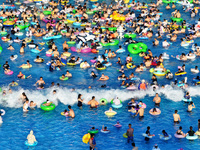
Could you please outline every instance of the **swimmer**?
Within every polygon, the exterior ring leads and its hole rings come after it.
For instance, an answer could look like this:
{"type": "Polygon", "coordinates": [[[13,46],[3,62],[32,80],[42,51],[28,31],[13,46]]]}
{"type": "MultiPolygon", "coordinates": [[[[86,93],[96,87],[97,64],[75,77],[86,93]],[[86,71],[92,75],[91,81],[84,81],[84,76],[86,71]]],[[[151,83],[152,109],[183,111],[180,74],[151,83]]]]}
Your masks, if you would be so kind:
{"type": "Polygon", "coordinates": [[[65,108],[64,113],[64,114],[66,117],[70,114],[69,113],[65,108]]]}
{"type": "Polygon", "coordinates": [[[105,128],[103,124],[102,129],[102,131],[108,131],[109,133],[110,129],[109,131],[105,125],[105,128]]]}
{"type": "Polygon", "coordinates": [[[9,86],[14,87],[14,86],[18,86],[18,83],[14,81],[12,81],[9,85],[9,86]]]}
{"type": "Polygon", "coordinates": [[[61,80],[65,80],[66,77],[63,73],[60,79],[61,80]]]}
{"type": "Polygon", "coordinates": [[[13,46],[12,45],[8,45],[10,46],[6,49],[11,50],[15,50],[13,46]]]}
{"type": "Polygon", "coordinates": [[[182,127],[181,125],[179,128],[180,129],[176,131],[177,136],[178,135],[182,135],[184,138],[186,135],[184,132],[183,134],[182,127]]]}
{"type": "Polygon", "coordinates": [[[113,104],[116,105],[120,105],[121,103],[121,102],[118,98],[117,96],[113,101],[113,104]]]}
{"type": "Polygon", "coordinates": [[[66,77],[72,77],[72,75],[67,69],[65,76],[66,77]]]}
{"type": "Polygon", "coordinates": [[[82,66],[83,70],[84,69],[90,68],[89,62],[88,64],[87,61],[84,61],[83,65],[82,66]]]}
{"type": "Polygon", "coordinates": [[[156,143],[155,145],[154,145],[152,150],[160,150],[160,149],[156,143]]]}
{"type": "Polygon", "coordinates": [[[22,79],[26,79],[31,78],[31,75],[27,76],[27,77],[23,74],[22,74],[21,70],[17,76],[18,78],[22,79]]]}
{"type": "Polygon", "coordinates": [[[183,97],[188,100],[191,99],[190,93],[188,92],[185,93],[187,94],[183,97]]]}
{"type": "Polygon", "coordinates": [[[23,112],[28,112],[29,110],[28,111],[29,104],[29,100],[27,98],[23,106],[23,112]]]}
{"type": "Polygon", "coordinates": [[[31,129],[29,136],[28,134],[27,139],[29,144],[33,144],[33,143],[37,142],[35,136],[33,135],[33,131],[31,129]]]}
{"type": "Polygon", "coordinates": [[[99,104],[95,99],[95,96],[92,96],[92,98],[88,103],[89,106],[90,104],[90,108],[97,108],[99,104]]]}
{"type": "Polygon", "coordinates": [[[144,117],[144,108],[141,107],[143,106],[139,105],[139,109],[135,115],[136,117],[139,113],[139,119],[143,119],[144,117]]]}
{"type": "Polygon", "coordinates": [[[163,47],[165,48],[171,45],[166,41],[168,40],[164,40],[162,44],[163,47]]]}
{"type": "Polygon", "coordinates": [[[179,124],[180,120],[181,121],[179,113],[178,115],[178,110],[175,110],[175,113],[173,114],[174,122],[175,124],[179,124]]]}
{"type": "Polygon", "coordinates": [[[133,141],[133,134],[134,130],[131,126],[131,124],[128,125],[129,129],[127,129],[126,135],[128,136],[127,140],[128,144],[130,141],[133,141]]]}
{"type": "Polygon", "coordinates": [[[186,137],[187,135],[192,136],[196,135],[197,134],[193,131],[193,127],[191,126],[190,125],[190,130],[186,133],[186,137]]]}
{"type": "Polygon", "coordinates": [[[34,59],[35,62],[40,63],[44,61],[44,59],[39,57],[40,56],[36,56],[36,59],[34,59]]]}
{"type": "Polygon", "coordinates": [[[68,105],[69,113],[68,117],[69,116],[72,118],[76,117],[75,116],[74,110],[72,109],[70,105],[68,105]]]}
{"type": "Polygon", "coordinates": [[[163,133],[164,138],[169,137],[168,133],[164,130],[162,130],[162,135],[163,133]]]}
{"type": "Polygon", "coordinates": [[[96,147],[96,142],[94,136],[94,134],[90,134],[91,136],[90,141],[89,139],[90,150],[98,149],[96,147]]]}
{"type": "Polygon", "coordinates": [[[47,99],[45,104],[42,105],[46,106],[50,106],[53,102],[52,102],[47,99]]]}
{"type": "Polygon", "coordinates": [[[153,100],[154,103],[155,101],[155,105],[159,107],[160,105],[161,99],[158,94],[157,92],[156,95],[153,100]]]}
{"type": "Polygon", "coordinates": [[[28,62],[26,64],[22,64],[19,68],[23,68],[24,66],[28,66],[28,68],[31,68],[32,66],[29,61],[30,60],[25,61],[28,62]]]}
{"type": "Polygon", "coordinates": [[[2,116],[5,115],[5,112],[2,108],[0,111],[0,126],[3,122],[2,116]]]}
{"type": "Polygon", "coordinates": [[[29,105],[30,108],[33,109],[36,107],[36,103],[32,101],[31,101],[29,105]]]}
{"type": "Polygon", "coordinates": [[[188,104],[188,110],[186,111],[191,112],[192,112],[192,109],[195,108],[195,104],[193,102],[190,102],[189,106],[188,104]]]}
{"type": "Polygon", "coordinates": [[[83,104],[82,104],[84,100],[85,99],[80,98],[83,96],[80,94],[78,96],[78,102],[77,106],[80,107],[82,107],[83,104]]]}
{"type": "MultiPolygon", "coordinates": [[[[149,136],[156,136],[154,134],[150,134],[150,125],[149,127],[148,125],[147,130],[145,133],[149,136]]],[[[146,137],[145,136],[145,141],[149,141],[150,138],[146,137]]]]}
{"type": "Polygon", "coordinates": [[[109,78],[110,77],[106,76],[102,73],[101,78],[100,76],[99,80],[104,81],[108,80],[109,78]]]}
{"type": "Polygon", "coordinates": [[[94,72],[95,71],[91,71],[91,72],[90,76],[94,78],[98,77],[97,76],[94,72]]]}
{"type": "Polygon", "coordinates": [[[117,123],[113,126],[122,126],[118,120],[117,123]]]}
{"type": "Polygon", "coordinates": [[[127,111],[130,112],[134,114],[136,114],[137,111],[136,110],[134,107],[130,107],[132,108],[127,111]]]}
{"type": "Polygon", "coordinates": [[[45,83],[43,79],[43,77],[39,77],[41,78],[34,84],[37,85],[37,83],[40,87],[40,85],[44,85],[45,83]]]}
{"type": "Polygon", "coordinates": [[[14,61],[17,57],[14,57],[18,55],[13,56],[15,55],[11,55],[10,58],[10,60],[14,61]]]}

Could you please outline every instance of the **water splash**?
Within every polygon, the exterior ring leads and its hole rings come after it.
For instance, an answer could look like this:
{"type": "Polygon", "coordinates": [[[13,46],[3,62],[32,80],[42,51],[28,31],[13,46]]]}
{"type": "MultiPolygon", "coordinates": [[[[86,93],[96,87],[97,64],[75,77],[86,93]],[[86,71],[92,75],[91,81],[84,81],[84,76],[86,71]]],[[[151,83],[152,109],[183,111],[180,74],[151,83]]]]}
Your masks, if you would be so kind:
{"type": "MultiPolygon", "coordinates": [[[[102,89],[97,90],[89,89],[78,89],[74,90],[66,88],[50,88],[43,90],[25,90],[22,88],[15,90],[10,94],[7,93],[6,96],[0,95],[0,105],[4,106],[5,107],[15,108],[19,108],[23,106],[22,98],[21,100],[20,97],[23,91],[24,92],[25,92],[29,100],[37,103],[37,107],[41,107],[39,105],[48,99],[53,102],[57,105],[60,102],[66,105],[72,105],[78,102],[77,101],[78,94],[82,94],[84,99],[84,104],[87,104],[90,99],[94,96],[95,96],[96,100],[98,100],[102,98],[106,98],[109,103],[113,98],[118,97],[123,101],[130,100],[128,99],[135,98],[141,99],[147,96],[152,97],[157,93],[160,95],[162,95],[168,99],[177,102],[177,101],[181,101],[185,93],[182,89],[177,88],[177,89],[170,87],[172,86],[168,86],[164,88],[161,88],[155,91],[151,88],[147,90],[143,91],[131,91],[116,89],[112,89],[108,90],[102,89]],[[56,90],[56,94],[53,94],[53,90],[56,90]]],[[[200,87],[191,87],[187,89],[191,94],[191,96],[200,96],[199,89],[200,91],[200,87]]],[[[4,87],[3,89],[7,90],[9,89],[4,87]]]]}

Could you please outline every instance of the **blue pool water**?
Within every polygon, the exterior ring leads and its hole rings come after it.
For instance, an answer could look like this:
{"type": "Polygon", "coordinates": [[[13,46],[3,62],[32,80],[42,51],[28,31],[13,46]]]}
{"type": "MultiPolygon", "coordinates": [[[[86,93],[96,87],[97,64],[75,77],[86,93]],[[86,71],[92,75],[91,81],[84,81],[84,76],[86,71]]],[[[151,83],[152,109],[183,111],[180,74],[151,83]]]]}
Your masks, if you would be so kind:
{"type": "MultiPolygon", "coordinates": [[[[121,67],[116,64],[118,56],[124,61],[126,57],[129,53],[118,54],[116,58],[111,59],[113,66],[103,71],[98,71],[99,76],[102,72],[109,76],[111,80],[103,82],[91,79],[89,75],[90,70],[82,70],[79,66],[71,67],[70,66],[62,67],[60,71],[49,72],[48,68],[45,63],[51,59],[45,56],[45,52],[49,48],[45,45],[45,49],[38,55],[46,60],[44,64],[36,64],[33,61],[37,55],[32,53],[29,48],[25,48],[25,55],[20,55],[19,50],[20,44],[13,43],[15,50],[13,51],[6,50],[8,44],[1,41],[0,42],[4,50],[0,56],[0,64],[4,64],[7,59],[14,73],[10,76],[5,75],[2,68],[0,69],[2,73],[0,84],[3,88],[7,90],[7,85],[13,80],[18,82],[21,86],[13,88],[13,93],[4,97],[0,95],[0,108],[5,110],[6,114],[2,117],[4,122],[0,128],[1,138],[0,149],[15,149],[26,149],[24,142],[30,130],[33,130],[38,142],[37,147],[28,149],[50,149],[54,150],[73,149],[79,150],[88,149],[88,146],[82,142],[82,136],[87,133],[87,130],[93,126],[101,130],[103,123],[111,132],[108,134],[99,133],[95,136],[97,143],[98,150],[120,150],[131,149],[131,144],[127,144],[126,139],[121,135],[128,129],[127,124],[132,123],[134,130],[134,140],[139,149],[146,150],[150,150],[157,143],[162,150],[175,150],[182,147],[185,150],[199,149],[199,139],[195,141],[189,141],[185,139],[176,139],[173,135],[179,126],[173,124],[173,114],[175,109],[178,110],[182,120],[180,124],[185,132],[189,131],[189,126],[193,125],[195,132],[197,129],[197,120],[200,118],[198,114],[200,105],[198,102],[200,87],[192,87],[188,89],[196,106],[192,113],[186,112],[187,104],[180,102],[184,95],[184,91],[180,89],[173,89],[169,86],[165,89],[161,89],[157,91],[161,96],[162,100],[160,108],[162,112],[160,116],[152,116],[148,113],[150,109],[154,107],[152,100],[155,94],[152,89],[145,91],[137,91],[131,92],[120,88],[120,82],[116,78],[121,74],[116,70],[121,67]],[[76,107],[77,96],[80,92],[83,96],[85,104],[95,95],[97,100],[103,97],[110,101],[113,97],[117,96],[122,100],[124,105],[121,109],[115,110],[119,114],[109,119],[103,112],[109,109],[110,105],[100,107],[95,110],[91,110],[88,106],[84,105],[82,111],[76,107]],[[127,111],[127,104],[131,97],[136,97],[148,105],[145,111],[145,118],[140,121],[137,117],[133,118],[127,111]],[[30,110],[26,115],[22,111],[22,104],[19,99],[20,95],[24,90],[30,100],[34,100],[38,105],[37,110],[30,110]],[[60,83],[61,87],[57,89],[57,94],[52,96],[52,91],[56,88],[52,88],[41,91],[36,90],[34,84],[38,79],[42,75],[46,83],[45,88],[50,86],[51,82],[60,83]],[[44,112],[38,106],[48,98],[57,105],[56,109],[50,112],[44,112]],[[73,119],[66,118],[59,114],[71,104],[77,116],[73,119]],[[151,133],[157,135],[147,143],[142,135],[146,130],[146,126],[151,126],[151,133]],[[171,140],[165,141],[160,140],[158,135],[163,129],[173,136],[171,140]],[[73,77],[67,81],[60,81],[59,77],[68,70],[72,73],[73,77]],[[20,70],[26,75],[32,75],[32,79],[22,80],[18,80],[17,75],[20,70]],[[21,69],[17,67],[26,62],[26,60],[30,60],[30,63],[34,66],[30,69],[21,69]],[[16,53],[18,56],[17,60],[13,62],[9,61],[9,56],[16,53]],[[123,126],[121,129],[117,129],[113,126],[118,119],[123,126]],[[108,89],[100,89],[101,84],[107,84],[108,89]],[[92,90],[87,89],[89,85],[92,86],[92,90]],[[71,92],[71,88],[75,88],[75,92],[71,92]]],[[[187,48],[180,47],[180,40],[184,35],[179,35],[176,41],[167,49],[161,48],[161,42],[167,38],[160,40],[160,45],[156,47],[152,46],[153,37],[149,40],[140,40],[136,38],[136,40],[144,42],[153,53],[154,55],[158,55],[164,52],[174,56],[183,53],[187,53],[191,50],[191,46],[187,48]]],[[[170,57],[170,60],[165,60],[163,65],[174,73],[177,71],[177,66],[180,66],[184,63],[170,57]]],[[[190,69],[199,64],[198,58],[193,61],[186,61],[186,68],[189,85],[193,86],[191,82],[195,74],[190,73],[190,69]]],[[[98,54],[79,54],[72,52],[72,55],[79,56],[88,62],[98,54]]],[[[147,71],[140,73],[135,73],[135,75],[150,82],[152,75],[147,71]]],[[[193,23],[200,17],[190,18],[190,13],[184,13],[183,17],[188,23],[193,23]]],[[[172,10],[165,10],[163,5],[158,8],[165,13],[161,19],[166,18],[169,20],[172,10]]],[[[67,38],[54,40],[60,53],[62,52],[62,44],[67,38]]],[[[158,81],[159,85],[171,83],[163,77],[158,77],[158,81]]],[[[132,55],[136,64],[142,63],[143,59],[137,55],[132,55]]],[[[36,43],[42,41],[42,38],[32,37],[36,43]]],[[[117,50],[118,46],[107,47],[107,49],[117,50]]],[[[135,70],[127,70],[124,74],[129,75],[135,70]]],[[[199,43],[200,41],[197,37],[194,43],[199,43]]],[[[99,54],[104,54],[104,47],[99,54]]],[[[181,6],[177,4],[177,8],[181,10],[181,6]]],[[[125,40],[120,40],[121,46],[125,40]]],[[[44,27],[45,23],[40,23],[44,27]]],[[[156,28],[152,29],[156,32],[156,28]]]]}

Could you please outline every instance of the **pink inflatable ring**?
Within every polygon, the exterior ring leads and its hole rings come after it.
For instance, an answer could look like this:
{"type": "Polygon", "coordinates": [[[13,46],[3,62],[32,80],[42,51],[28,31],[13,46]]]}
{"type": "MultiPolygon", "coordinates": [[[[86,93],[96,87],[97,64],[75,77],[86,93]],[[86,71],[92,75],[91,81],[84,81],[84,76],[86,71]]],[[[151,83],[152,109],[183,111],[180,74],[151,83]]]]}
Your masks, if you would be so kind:
{"type": "MultiPolygon", "coordinates": [[[[85,48],[81,49],[81,51],[79,52],[84,53],[90,53],[91,52],[91,48],[87,47],[89,48],[85,48]]],[[[76,48],[75,47],[71,47],[71,51],[76,52],[77,52],[76,48]]]]}

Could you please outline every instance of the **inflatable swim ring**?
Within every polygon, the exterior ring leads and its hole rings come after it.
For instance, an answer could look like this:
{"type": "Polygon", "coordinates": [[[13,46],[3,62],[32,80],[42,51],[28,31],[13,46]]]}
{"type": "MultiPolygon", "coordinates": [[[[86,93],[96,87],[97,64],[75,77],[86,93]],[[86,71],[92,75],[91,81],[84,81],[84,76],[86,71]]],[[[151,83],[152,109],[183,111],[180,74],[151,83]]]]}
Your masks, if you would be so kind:
{"type": "Polygon", "coordinates": [[[109,130],[105,131],[101,129],[101,132],[104,133],[109,133],[110,131],[109,130]]]}
{"type": "Polygon", "coordinates": [[[191,136],[187,135],[186,138],[186,139],[190,140],[194,140],[198,139],[198,136],[197,135],[191,136]]]}
{"type": "Polygon", "coordinates": [[[46,102],[43,102],[40,106],[41,109],[45,111],[50,111],[54,110],[56,106],[55,105],[54,103],[51,103],[50,106],[46,106],[42,105],[47,103],[46,102]]]}
{"type": "Polygon", "coordinates": [[[122,105],[122,101],[120,99],[120,105],[115,105],[113,101],[113,100],[112,98],[111,103],[113,105],[110,105],[114,108],[120,108],[124,105],[122,105]]]}
{"type": "Polygon", "coordinates": [[[13,73],[13,71],[11,71],[7,73],[4,74],[8,75],[12,75],[13,73]]]}
{"type": "Polygon", "coordinates": [[[109,102],[104,98],[102,98],[99,100],[100,102],[101,105],[103,101],[105,105],[106,104],[109,102]]]}
{"type": "Polygon", "coordinates": [[[184,20],[182,18],[178,18],[172,17],[170,18],[172,21],[181,22],[184,20]]]}
{"type": "Polygon", "coordinates": [[[187,74],[187,72],[183,72],[179,73],[175,73],[175,76],[183,76],[187,74]]]}
{"type": "Polygon", "coordinates": [[[28,65],[26,64],[24,65],[20,68],[27,69],[32,67],[32,65],[28,65]]]}
{"type": "Polygon", "coordinates": [[[199,72],[198,68],[197,71],[195,68],[191,68],[191,72],[194,73],[199,73],[199,72]]]}
{"type": "Polygon", "coordinates": [[[25,140],[25,145],[28,146],[32,147],[37,145],[39,143],[37,141],[32,144],[28,143],[28,139],[26,142],[25,140]]]}
{"type": "Polygon", "coordinates": [[[157,108],[156,109],[157,113],[155,113],[157,114],[153,113],[153,108],[148,112],[152,115],[157,115],[161,114],[161,110],[157,108]]]}
{"type": "Polygon", "coordinates": [[[154,136],[148,136],[148,134],[144,133],[141,135],[148,138],[152,138],[154,136]]]}
{"type": "Polygon", "coordinates": [[[135,34],[124,34],[124,38],[136,38],[137,35],[135,34]]]}
{"type": "Polygon", "coordinates": [[[185,138],[185,136],[181,135],[179,135],[176,133],[173,135],[177,138],[185,138]]]}
{"type": "Polygon", "coordinates": [[[160,139],[163,140],[168,140],[172,138],[171,134],[170,136],[169,134],[168,137],[164,137],[163,135],[159,135],[160,139]]]}
{"type": "Polygon", "coordinates": [[[101,43],[101,42],[99,43],[103,46],[114,46],[119,44],[119,40],[113,40],[113,42],[109,43],[101,43]]]}
{"type": "Polygon", "coordinates": [[[148,47],[147,46],[146,44],[140,42],[135,44],[133,43],[129,44],[128,47],[128,51],[132,54],[138,54],[142,52],[146,52],[148,47]]]}
{"type": "Polygon", "coordinates": [[[100,131],[97,129],[95,130],[88,130],[88,133],[95,134],[96,134],[100,131]]]}
{"type": "Polygon", "coordinates": [[[90,133],[86,133],[88,134],[85,134],[82,138],[83,143],[88,144],[89,141],[91,137],[90,133]]]}
{"type": "Polygon", "coordinates": [[[126,64],[126,66],[128,69],[132,69],[136,67],[136,66],[131,63],[127,63],[129,64],[126,64]]]}
{"type": "Polygon", "coordinates": [[[68,77],[65,77],[63,80],[62,77],[63,76],[59,77],[59,79],[64,81],[68,80],[68,77]]]}
{"type": "Polygon", "coordinates": [[[105,66],[101,68],[98,68],[96,67],[97,70],[105,70],[107,68],[105,66]]]}
{"type": "Polygon", "coordinates": [[[110,117],[116,115],[118,113],[114,111],[108,111],[110,110],[104,112],[105,114],[106,115],[110,117]]]}
{"type": "Polygon", "coordinates": [[[192,98],[189,99],[183,98],[182,101],[187,102],[191,102],[192,100],[192,98]]]}
{"type": "Polygon", "coordinates": [[[114,126],[118,128],[121,128],[123,126],[120,124],[115,124],[114,126]]]}

